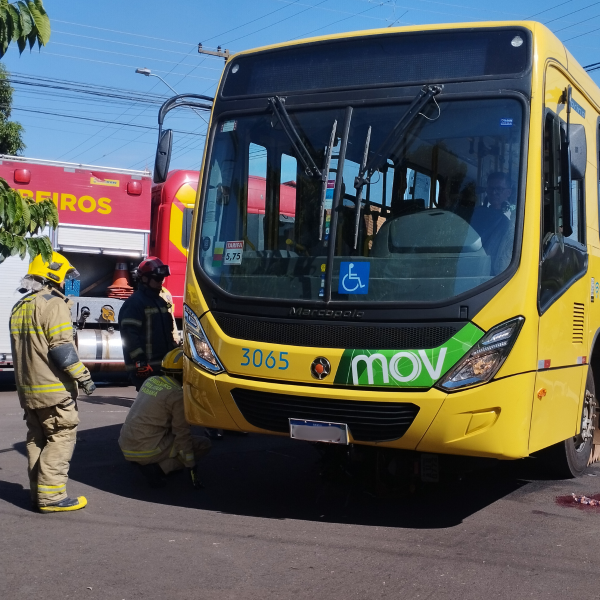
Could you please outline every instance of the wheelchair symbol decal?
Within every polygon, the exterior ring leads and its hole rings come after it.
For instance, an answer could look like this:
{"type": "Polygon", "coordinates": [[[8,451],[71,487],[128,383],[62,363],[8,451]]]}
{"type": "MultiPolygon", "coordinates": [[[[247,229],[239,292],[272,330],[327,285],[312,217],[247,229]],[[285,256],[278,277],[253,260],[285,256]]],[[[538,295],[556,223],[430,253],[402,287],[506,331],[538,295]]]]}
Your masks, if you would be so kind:
{"type": "Polygon", "coordinates": [[[370,263],[366,262],[340,262],[340,270],[338,292],[340,294],[368,294],[370,263]]]}

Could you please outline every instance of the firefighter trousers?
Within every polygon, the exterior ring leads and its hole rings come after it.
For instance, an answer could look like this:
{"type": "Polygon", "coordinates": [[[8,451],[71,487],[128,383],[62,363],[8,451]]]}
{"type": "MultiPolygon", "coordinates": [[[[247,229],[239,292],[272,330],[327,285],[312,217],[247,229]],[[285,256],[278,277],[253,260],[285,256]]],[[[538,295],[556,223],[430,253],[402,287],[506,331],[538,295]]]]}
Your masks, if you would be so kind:
{"type": "Polygon", "coordinates": [[[26,444],[28,459],[28,469],[32,502],[37,503],[40,507],[59,502],[67,497],[66,488],[69,466],[76,442],[77,426],[80,422],[76,402],[69,397],[58,405],[37,409],[25,409],[24,419],[28,427],[26,444]]]}
{"type": "MultiPolygon", "coordinates": [[[[210,452],[211,447],[211,443],[209,439],[204,437],[191,435],[195,461],[197,461],[210,452]]],[[[168,457],[164,458],[159,456],[158,463],[164,473],[167,474],[184,468],[183,462],[177,457],[168,457]]]]}
{"type": "MultiPolygon", "coordinates": [[[[161,453],[151,457],[134,461],[144,465],[157,463],[161,468],[165,475],[182,469],[186,467],[178,455],[173,456],[173,448],[169,444],[161,453]]],[[[194,455],[196,461],[209,453],[212,445],[209,439],[205,437],[192,435],[191,437],[194,455]]],[[[126,459],[131,461],[131,458],[126,457],[126,459]]]]}

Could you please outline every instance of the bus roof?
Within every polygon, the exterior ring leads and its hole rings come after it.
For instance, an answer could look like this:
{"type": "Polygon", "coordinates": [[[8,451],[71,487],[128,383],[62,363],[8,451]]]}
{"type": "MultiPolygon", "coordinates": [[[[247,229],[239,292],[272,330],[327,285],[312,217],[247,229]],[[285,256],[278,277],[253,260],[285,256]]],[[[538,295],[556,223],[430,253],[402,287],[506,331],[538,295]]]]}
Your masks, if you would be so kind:
{"type": "MultiPolygon", "coordinates": [[[[430,24],[388,28],[370,29],[313,37],[274,44],[241,51],[230,56],[227,62],[229,64],[237,58],[261,52],[287,48],[318,42],[347,39],[370,36],[387,35],[395,33],[411,33],[435,31],[450,31],[460,29],[476,30],[489,28],[512,27],[520,27],[530,30],[534,37],[534,42],[538,47],[541,43],[545,50],[539,54],[544,57],[551,56],[560,62],[578,82],[581,91],[596,108],[600,112],[600,88],[550,29],[540,22],[523,20],[525,21],[494,21],[430,24]]],[[[220,87],[227,69],[224,69],[221,76],[220,87]]]]}

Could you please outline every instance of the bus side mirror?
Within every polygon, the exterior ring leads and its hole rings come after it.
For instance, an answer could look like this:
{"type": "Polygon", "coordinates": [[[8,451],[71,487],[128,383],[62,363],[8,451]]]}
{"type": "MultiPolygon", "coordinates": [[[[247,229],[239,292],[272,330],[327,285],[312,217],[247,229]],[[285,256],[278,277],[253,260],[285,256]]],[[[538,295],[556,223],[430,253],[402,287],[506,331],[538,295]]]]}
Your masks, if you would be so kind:
{"type": "Polygon", "coordinates": [[[587,149],[585,129],[583,125],[578,125],[570,124],[570,141],[571,167],[571,176],[572,180],[579,180],[584,178],[585,176],[587,160],[587,149]]]}
{"type": "Polygon", "coordinates": [[[168,129],[163,132],[159,140],[156,153],[153,182],[156,183],[162,183],[166,180],[169,169],[172,147],[172,141],[173,135],[172,130],[168,129]]]}

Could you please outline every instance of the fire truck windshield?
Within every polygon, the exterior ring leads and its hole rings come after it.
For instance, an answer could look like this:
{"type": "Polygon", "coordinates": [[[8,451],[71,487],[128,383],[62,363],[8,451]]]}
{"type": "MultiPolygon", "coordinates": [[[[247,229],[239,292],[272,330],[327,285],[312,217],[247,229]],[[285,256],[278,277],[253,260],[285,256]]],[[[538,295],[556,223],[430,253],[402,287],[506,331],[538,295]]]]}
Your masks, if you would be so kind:
{"type": "Polygon", "coordinates": [[[346,109],[296,110],[286,106],[292,125],[324,179],[307,174],[280,122],[271,112],[223,119],[216,126],[209,162],[198,251],[202,273],[225,291],[236,296],[319,301],[325,299],[328,279],[331,300],[361,302],[440,302],[473,289],[506,271],[516,251],[515,220],[521,200],[517,192],[521,166],[523,105],[515,99],[444,100],[443,93],[425,107],[398,142],[388,147],[389,155],[377,160],[378,168],[361,187],[354,182],[366,160],[371,159],[406,110],[408,102],[374,106],[355,106],[349,118],[346,109]],[[343,126],[350,119],[344,158],[343,126]],[[344,159],[342,173],[338,172],[338,162],[344,159]]]}

